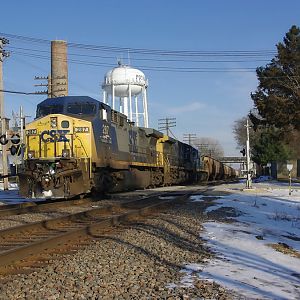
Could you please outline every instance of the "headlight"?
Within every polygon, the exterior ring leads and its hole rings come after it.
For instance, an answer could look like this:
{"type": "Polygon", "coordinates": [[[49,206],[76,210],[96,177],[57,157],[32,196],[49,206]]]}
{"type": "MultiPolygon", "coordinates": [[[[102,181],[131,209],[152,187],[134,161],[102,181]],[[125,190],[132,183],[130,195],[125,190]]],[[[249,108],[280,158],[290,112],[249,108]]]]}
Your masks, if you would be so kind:
{"type": "Polygon", "coordinates": [[[63,149],[62,152],[62,157],[66,158],[69,157],[70,157],[70,150],[68,149],[63,149]]]}
{"type": "Polygon", "coordinates": [[[57,117],[51,117],[50,120],[50,124],[51,128],[56,128],[57,126],[57,117]]]}
{"type": "Polygon", "coordinates": [[[35,152],[33,151],[28,151],[28,159],[30,159],[34,158],[34,156],[35,152]]]}

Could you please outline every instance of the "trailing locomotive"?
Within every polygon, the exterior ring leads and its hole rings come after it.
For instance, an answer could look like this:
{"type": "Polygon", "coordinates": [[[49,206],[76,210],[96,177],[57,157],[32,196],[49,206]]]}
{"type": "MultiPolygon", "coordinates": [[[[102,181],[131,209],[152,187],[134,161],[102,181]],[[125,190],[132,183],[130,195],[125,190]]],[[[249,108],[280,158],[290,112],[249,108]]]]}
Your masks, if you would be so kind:
{"type": "Polygon", "coordinates": [[[107,105],[92,98],[84,96],[70,96],[66,97],[49,98],[37,105],[36,119],[26,126],[26,146],[24,168],[19,174],[20,194],[26,197],[38,197],[69,198],[91,192],[113,192],[131,189],[195,182],[202,180],[208,180],[225,178],[225,170],[222,166],[223,175],[216,175],[214,179],[209,175],[210,169],[208,160],[203,160],[204,164],[202,170],[200,164],[200,158],[197,150],[191,146],[174,139],[154,129],[134,126],[134,122],[128,122],[126,115],[113,110],[107,105]]]}

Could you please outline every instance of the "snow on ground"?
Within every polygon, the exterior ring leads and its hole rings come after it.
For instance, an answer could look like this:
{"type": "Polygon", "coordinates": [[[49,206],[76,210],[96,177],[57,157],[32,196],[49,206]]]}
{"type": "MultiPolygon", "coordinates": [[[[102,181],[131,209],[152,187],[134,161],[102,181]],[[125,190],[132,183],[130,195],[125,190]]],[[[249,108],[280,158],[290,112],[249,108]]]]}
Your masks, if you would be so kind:
{"type": "MultiPolygon", "coordinates": [[[[0,182],[0,205],[11,204],[19,203],[24,202],[32,201],[32,200],[24,198],[19,195],[19,191],[18,184],[16,183],[9,182],[8,190],[4,190],[3,186],[3,182],[0,182]]],[[[36,198],[35,201],[37,200],[36,198]]]]}
{"type": "MultiPolygon", "coordinates": [[[[182,271],[185,275],[182,284],[191,284],[192,280],[195,275],[203,279],[212,280],[230,289],[234,290],[246,299],[300,299],[300,257],[294,257],[271,248],[269,244],[276,244],[287,245],[300,252],[300,190],[294,188],[290,197],[287,184],[272,182],[254,184],[254,189],[241,191],[243,184],[227,185],[226,191],[233,193],[228,196],[221,197],[214,201],[215,205],[210,207],[206,211],[207,215],[220,208],[233,207],[239,216],[231,218],[236,222],[227,223],[210,221],[204,224],[205,232],[204,237],[207,241],[208,245],[216,254],[216,258],[202,265],[192,264],[187,264],[182,271]]],[[[190,201],[202,201],[201,196],[195,197],[190,201]]],[[[214,188],[216,190],[224,190],[224,186],[214,188]]]]}

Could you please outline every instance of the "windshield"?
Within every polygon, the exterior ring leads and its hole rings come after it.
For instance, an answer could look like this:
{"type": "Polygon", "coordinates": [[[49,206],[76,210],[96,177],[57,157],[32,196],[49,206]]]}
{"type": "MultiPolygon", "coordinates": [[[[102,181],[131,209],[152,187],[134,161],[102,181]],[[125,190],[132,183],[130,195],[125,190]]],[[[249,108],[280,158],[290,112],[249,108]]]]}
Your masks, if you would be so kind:
{"type": "Polygon", "coordinates": [[[51,114],[56,114],[63,113],[63,105],[51,105],[47,106],[39,106],[37,112],[37,118],[40,117],[42,117],[51,114]]]}
{"type": "Polygon", "coordinates": [[[67,108],[67,113],[74,114],[91,115],[96,113],[96,105],[92,103],[70,103],[67,108]]]}

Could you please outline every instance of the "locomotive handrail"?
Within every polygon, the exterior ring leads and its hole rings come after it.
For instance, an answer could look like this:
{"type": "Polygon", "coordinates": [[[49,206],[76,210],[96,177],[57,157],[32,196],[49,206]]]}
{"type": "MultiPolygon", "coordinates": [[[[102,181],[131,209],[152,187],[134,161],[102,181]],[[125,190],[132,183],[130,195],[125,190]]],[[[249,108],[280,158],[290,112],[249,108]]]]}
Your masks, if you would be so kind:
{"type": "Polygon", "coordinates": [[[85,148],[80,137],[79,136],[75,134],[75,138],[77,138],[79,140],[82,147],[86,156],[87,159],[89,157],[85,148]]]}

